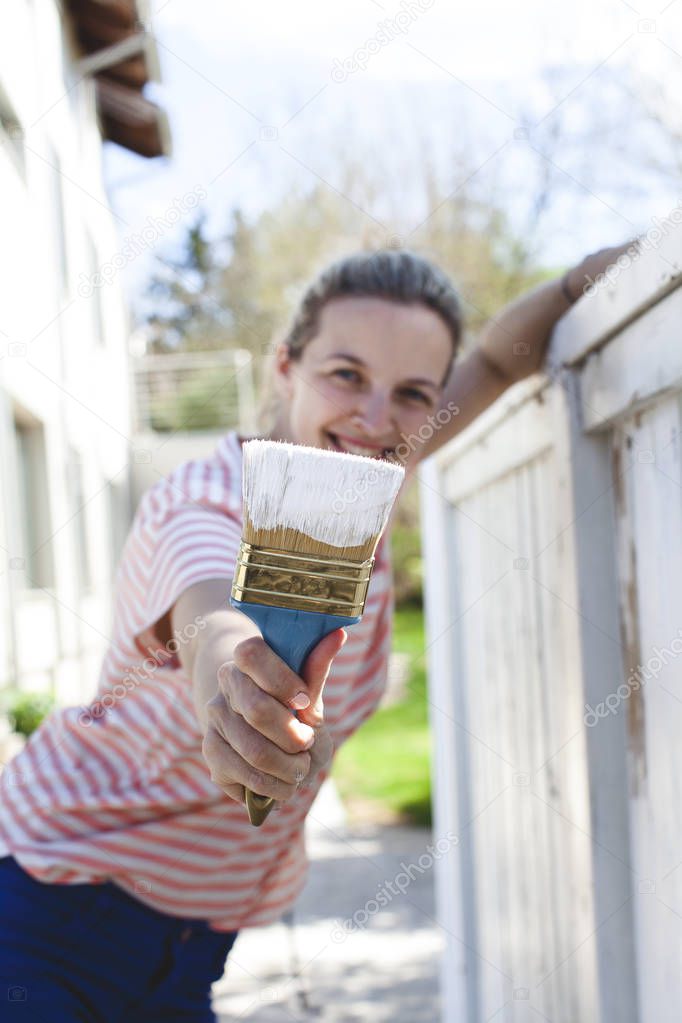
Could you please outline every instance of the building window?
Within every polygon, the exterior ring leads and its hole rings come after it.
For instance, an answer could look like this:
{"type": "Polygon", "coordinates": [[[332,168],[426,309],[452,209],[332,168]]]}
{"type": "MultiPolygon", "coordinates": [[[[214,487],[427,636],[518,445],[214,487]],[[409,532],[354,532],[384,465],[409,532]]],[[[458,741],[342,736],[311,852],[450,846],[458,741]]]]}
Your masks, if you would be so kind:
{"type": "Polygon", "coordinates": [[[11,160],[23,180],[26,176],[26,164],[23,128],[6,94],[0,84],[0,148],[8,153],[11,160]]]}
{"type": "Polygon", "coordinates": [[[132,515],[130,504],[127,478],[125,482],[107,480],[107,501],[109,516],[109,548],[111,572],[111,579],[115,578],[118,569],[123,548],[131,525],[132,515]]]}
{"type": "Polygon", "coordinates": [[[101,289],[94,282],[99,271],[96,248],[90,235],[86,230],[85,240],[86,250],[86,271],[87,279],[90,284],[90,293],[86,299],[88,306],[89,339],[98,345],[104,345],[104,329],[101,299],[101,289]]]}
{"type": "Polygon", "coordinates": [[[19,535],[20,555],[16,567],[23,572],[24,588],[33,589],[54,586],[54,572],[50,507],[44,432],[42,425],[37,421],[17,414],[14,421],[16,448],[19,535]]]}
{"type": "Polygon", "coordinates": [[[78,451],[70,446],[68,455],[67,472],[67,489],[71,510],[71,519],[78,584],[78,591],[81,595],[90,591],[92,587],[92,577],[89,544],[89,536],[87,506],[87,501],[85,494],[82,457],[78,451]]]}
{"type": "Polygon", "coordinates": [[[52,168],[51,179],[51,209],[54,238],[55,259],[57,266],[57,272],[59,288],[59,300],[68,297],[68,284],[69,278],[66,242],[66,228],[61,161],[53,146],[49,144],[48,159],[52,168]]]}

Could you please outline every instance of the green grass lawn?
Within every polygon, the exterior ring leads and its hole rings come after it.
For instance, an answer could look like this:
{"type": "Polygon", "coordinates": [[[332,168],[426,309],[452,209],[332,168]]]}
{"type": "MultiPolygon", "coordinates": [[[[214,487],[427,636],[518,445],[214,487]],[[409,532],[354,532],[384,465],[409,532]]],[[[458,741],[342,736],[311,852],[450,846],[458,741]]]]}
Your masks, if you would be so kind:
{"type": "Polygon", "coordinates": [[[371,816],[374,808],[381,819],[391,818],[427,827],[431,822],[430,789],[430,758],[431,744],[428,724],[425,665],[422,655],[424,648],[423,613],[419,607],[405,606],[395,610],[393,650],[409,654],[411,661],[405,699],[401,702],[379,710],[343,745],[336,759],[333,776],[351,816],[371,816]]]}

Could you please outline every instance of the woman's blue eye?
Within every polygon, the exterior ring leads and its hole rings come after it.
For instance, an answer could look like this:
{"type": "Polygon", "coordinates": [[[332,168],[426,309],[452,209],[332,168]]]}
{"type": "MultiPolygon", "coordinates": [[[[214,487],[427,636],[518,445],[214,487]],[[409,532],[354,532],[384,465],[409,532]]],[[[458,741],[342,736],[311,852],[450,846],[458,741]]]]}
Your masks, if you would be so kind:
{"type": "Polygon", "coordinates": [[[341,375],[348,374],[351,376],[345,376],[344,379],[348,379],[352,378],[357,379],[358,375],[357,371],[347,368],[340,368],[334,371],[334,375],[341,375]]]}
{"type": "Polygon", "coordinates": [[[415,389],[408,388],[404,389],[402,393],[406,395],[407,397],[419,400],[425,403],[430,403],[430,399],[426,394],[415,389]]]}

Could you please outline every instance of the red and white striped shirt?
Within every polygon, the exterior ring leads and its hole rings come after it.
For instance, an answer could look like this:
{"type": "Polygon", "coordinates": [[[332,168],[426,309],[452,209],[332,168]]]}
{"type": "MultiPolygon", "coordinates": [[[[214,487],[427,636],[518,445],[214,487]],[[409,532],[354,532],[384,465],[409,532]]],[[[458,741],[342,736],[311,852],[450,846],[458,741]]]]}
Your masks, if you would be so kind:
{"type": "MultiPolygon", "coordinates": [[[[40,881],[61,884],[112,881],[132,896],[163,913],[209,920],[212,929],[224,931],[273,922],[294,903],[306,879],[303,822],[324,776],[274,811],[259,829],[249,823],[245,807],[228,797],[211,779],[201,752],[202,736],[193,705],[191,680],[177,657],[177,647],[206,625],[200,620],[163,646],[152,628],[189,586],[206,579],[224,578],[227,607],[242,524],[242,447],[235,431],[224,435],[211,458],[188,461],[147,490],[140,502],[117,569],[113,632],[102,666],[95,700],[88,706],[54,710],[0,776],[0,855],[12,854],[27,872],[40,881]]],[[[363,619],[348,629],[348,641],[336,657],[324,689],[325,720],[337,747],[372,713],[385,687],[394,600],[386,536],[379,543],[363,619]]]]}

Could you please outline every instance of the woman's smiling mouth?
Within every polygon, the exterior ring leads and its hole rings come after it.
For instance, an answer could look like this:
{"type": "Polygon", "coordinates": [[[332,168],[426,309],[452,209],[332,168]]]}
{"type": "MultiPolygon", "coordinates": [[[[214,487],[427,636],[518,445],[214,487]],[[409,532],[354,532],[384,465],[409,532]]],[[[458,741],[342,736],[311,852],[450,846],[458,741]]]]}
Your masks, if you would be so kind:
{"type": "Polygon", "coordinates": [[[325,434],[329,439],[336,450],[367,457],[388,457],[395,454],[395,449],[390,446],[383,446],[367,442],[326,431],[325,434]]]}

